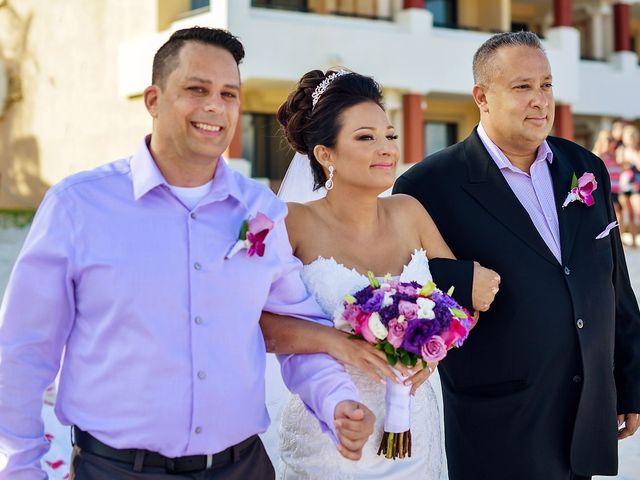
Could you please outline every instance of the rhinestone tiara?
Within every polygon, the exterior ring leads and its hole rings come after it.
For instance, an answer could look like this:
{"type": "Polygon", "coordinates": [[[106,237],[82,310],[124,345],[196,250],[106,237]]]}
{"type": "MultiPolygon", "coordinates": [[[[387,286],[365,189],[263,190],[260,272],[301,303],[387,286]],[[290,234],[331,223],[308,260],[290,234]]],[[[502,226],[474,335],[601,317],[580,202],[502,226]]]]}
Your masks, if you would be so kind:
{"type": "Polygon", "coordinates": [[[312,109],[315,107],[323,93],[324,93],[332,82],[337,78],[344,75],[352,73],[352,72],[345,70],[341,69],[333,73],[327,77],[317,86],[312,94],[312,109]]]}

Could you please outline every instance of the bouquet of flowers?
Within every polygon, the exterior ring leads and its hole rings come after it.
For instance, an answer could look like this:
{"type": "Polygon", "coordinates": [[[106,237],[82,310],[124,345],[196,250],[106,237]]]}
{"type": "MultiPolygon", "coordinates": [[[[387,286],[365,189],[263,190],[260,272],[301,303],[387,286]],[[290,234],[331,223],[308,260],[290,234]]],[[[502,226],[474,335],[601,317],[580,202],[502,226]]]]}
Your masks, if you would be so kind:
{"type": "MultiPolygon", "coordinates": [[[[384,352],[390,365],[395,365],[398,361],[409,367],[413,367],[420,361],[427,367],[427,362],[437,362],[443,359],[450,348],[462,346],[475,321],[472,316],[451,297],[453,288],[446,293],[440,291],[432,280],[423,285],[416,282],[401,282],[388,276],[381,282],[369,271],[369,285],[352,295],[346,295],[342,307],[337,311],[334,319],[337,327],[351,331],[356,338],[362,338],[384,352]]],[[[385,428],[378,454],[390,459],[403,458],[411,455],[410,411],[411,404],[410,387],[387,380],[385,428]]]]}

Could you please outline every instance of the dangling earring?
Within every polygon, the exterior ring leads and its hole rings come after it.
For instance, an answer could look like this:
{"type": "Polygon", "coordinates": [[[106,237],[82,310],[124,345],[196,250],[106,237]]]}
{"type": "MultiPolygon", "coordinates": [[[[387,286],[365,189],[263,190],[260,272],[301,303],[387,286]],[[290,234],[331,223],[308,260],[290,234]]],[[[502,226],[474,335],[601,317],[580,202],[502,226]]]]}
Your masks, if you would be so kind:
{"type": "Polygon", "coordinates": [[[328,168],[329,172],[329,176],[327,180],[324,185],[326,190],[331,190],[334,186],[333,178],[334,174],[334,168],[331,164],[328,168]]]}

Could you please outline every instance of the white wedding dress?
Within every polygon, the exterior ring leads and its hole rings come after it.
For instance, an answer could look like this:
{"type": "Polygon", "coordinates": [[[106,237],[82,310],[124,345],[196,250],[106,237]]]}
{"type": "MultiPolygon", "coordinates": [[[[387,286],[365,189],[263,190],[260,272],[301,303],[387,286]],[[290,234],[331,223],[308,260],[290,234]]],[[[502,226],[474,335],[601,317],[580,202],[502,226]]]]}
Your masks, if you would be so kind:
{"type": "MultiPolygon", "coordinates": [[[[298,396],[292,395],[283,411],[279,434],[280,462],[278,471],[283,480],[302,479],[386,479],[439,480],[441,475],[442,451],[439,411],[434,391],[429,382],[425,382],[418,390],[412,402],[411,424],[412,440],[412,457],[392,460],[376,455],[382,435],[385,412],[385,385],[376,383],[357,370],[348,368],[348,372],[360,393],[362,402],[376,414],[376,423],[373,433],[364,447],[361,460],[354,462],[341,456],[329,435],[321,432],[318,422],[308,411],[298,396]]],[[[314,296],[326,314],[332,319],[335,310],[343,301],[345,294],[356,292],[369,284],[367,277],[338,263],[333,259],[320,258],[303,267],[302,277],[308,289],[314,296]]],[[[416,250],[400,276],[400,281],[424,283],[431,278],[425,250],[416,250]]]]}

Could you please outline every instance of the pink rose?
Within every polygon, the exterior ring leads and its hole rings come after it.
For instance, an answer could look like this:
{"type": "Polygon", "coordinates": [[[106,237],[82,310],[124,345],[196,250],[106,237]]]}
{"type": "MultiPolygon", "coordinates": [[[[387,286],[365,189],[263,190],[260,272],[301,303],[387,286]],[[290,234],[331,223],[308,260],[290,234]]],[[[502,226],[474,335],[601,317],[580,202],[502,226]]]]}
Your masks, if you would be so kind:
{"type": "Polygon", "coordinates": [[[407,321],[400,323],[396,319],[392,319],[388,324],[388,332],[387,341],[396,349],[400,347],[404,338],[405,331],[407,326],[407,321]]]}
{"type": "Polygon", "coordinates": [[[264,230],[268,231],[273,230],[274,222],[261,212],[258,212],[255,217],[248,221],[248,232],[253,234],[257,234],[264,230]]]}
{"type": "Polygon", "coordinates": [[[416,318],[419,307],[417,304],[404,300],[400,300],[398,307],[399,314],[404,315],[407,320],[412,320],[416,318]]]}
{"type": "Polygon", "coordinates": [[[410,285],[405,285],[399,284],[397,288],[397,289],[399,293],[411,296],[415,296],[417,295],[419,290],[414,287],[410,285]]]}
{"type": "Polygon", "coordinates": [[[578,180],[577,193],[579,197],[587,206],[591,206],[595,203],[592,194],[593,191],[597,189],[597,181],[596,181],[593,173],[585,172],[578,180]]]}
{"type": "Polygon", "coordinates": [[[433,335],[426,343],[422,345],[421,351],[422,357],[426,362],[437,362],[443,359],[446,355],[447,351],[447,347],[444,342],[442,338],[438,335],[433,335]]]}
{"type": "Polygon", "coordinates": [[[359,306],[351,304],[346,305],[343,313],[342,314],[342,318],[354,328],[361,322],[358,321],[360,316],[362,312],[359,306]]]}
{"type": "Polygon", "coordinates": [[[256,254],[261,257],[264,255],[265,249],[264,241],[267,235],[272,229],[274,225],[273,221],[271,220],[264,214],[259,212],[254,218],[248,221],[247,240],[249,245],[247,255],[252,256],[256,254]]]}
{"type": "Polygon", "coordinates": [[[357,331],[355,332],[360,334],[368,343],[374,344],[378,343],[378,339],[372,331],[369,326],[369,315],[361,315],[361,318],[365,320],[360,323],[359,328],[359,332],[357,331]]]}
{"type": "Polygon", "coordinates": [[[455,318],[451,321],[449,328],[440,335],[446,345],[447,349],[454,345],[458,345],[458,342],[465,339],[468,335],[468,330],[460,323],[459,319],[455,318]]]}

